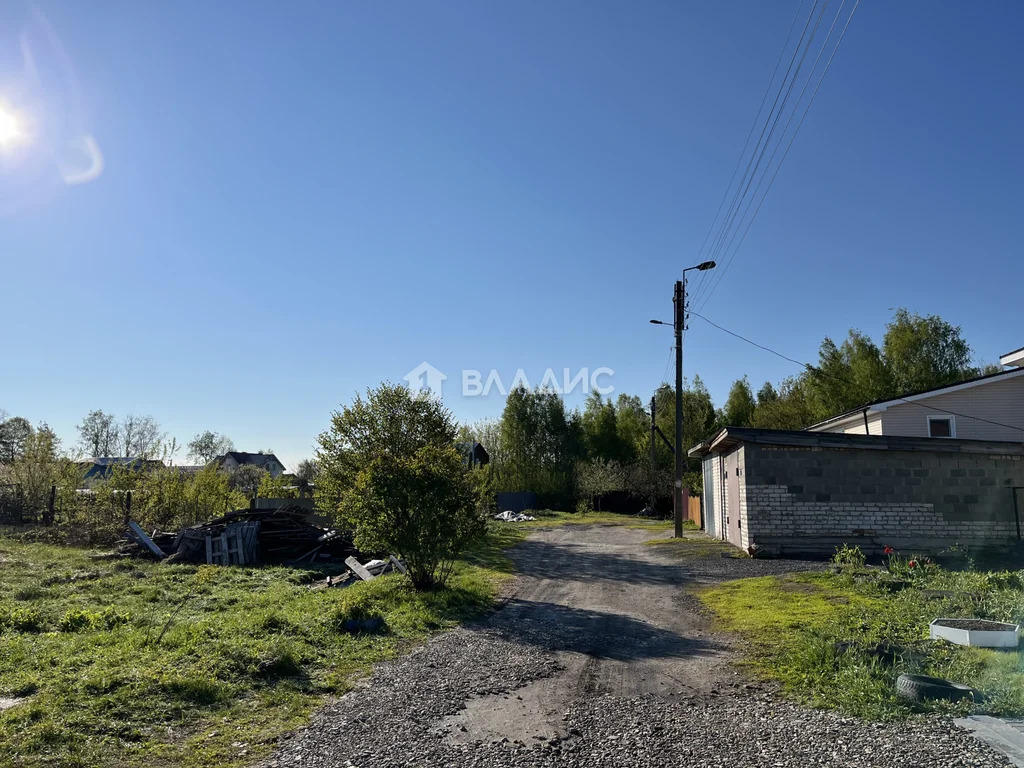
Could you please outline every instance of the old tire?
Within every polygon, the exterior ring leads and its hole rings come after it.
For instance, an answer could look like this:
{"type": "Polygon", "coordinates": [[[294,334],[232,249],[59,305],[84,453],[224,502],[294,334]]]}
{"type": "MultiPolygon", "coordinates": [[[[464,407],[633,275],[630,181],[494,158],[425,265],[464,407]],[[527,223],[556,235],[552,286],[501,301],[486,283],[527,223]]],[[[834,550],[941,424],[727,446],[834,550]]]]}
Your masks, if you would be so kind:
{"type": "Polygon", "coordinates": [[[900,697],[912,701],[944,700],[955,702],[967,699],[972,700],[979,698],[978,692],[968,686],[963,685],[940,678],[921,675],[901,674],[897,680],[896,687],[897,693],[900,697]]]}

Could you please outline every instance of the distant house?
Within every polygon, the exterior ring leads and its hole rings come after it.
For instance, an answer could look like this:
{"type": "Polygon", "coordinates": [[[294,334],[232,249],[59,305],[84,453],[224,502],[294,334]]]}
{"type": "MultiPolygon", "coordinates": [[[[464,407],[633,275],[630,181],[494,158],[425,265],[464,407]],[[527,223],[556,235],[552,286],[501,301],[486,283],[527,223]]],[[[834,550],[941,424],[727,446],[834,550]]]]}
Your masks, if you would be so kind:
{"type": "Polygon", "coordinates": [[[252,453],[236,451],[231,451],[214,460],[217,467],[226,471],[230,472],[243,465],[253,465],[265,470],[273,477],[277,477],[284,473],[285,468],[281,461],[272,453],[252,453]]]}
{"type": "Polygon", "coordinates": [[[77,462],[78,467],[84,471],[84,482],[87,484],[93,481],[103,479],[109,476],[115,468],[120,466],[132,471],[151,471],[165,467],[163,462],[159,460],[128,457],[96,457],[77,462]]]}
{"type": "Polygon", "coordinates": [[[489,463],[489,455],[485,448],[478,442],[465,441],[457,443],[456,447],[463,456],[469,468],[484,466],[489,463]]]}
{"type": "Polygon", "coordinates": [[[1021,442],[1024,438],[1024,348],[1000,357],[1000,362],[1011,369],[969,380],[895,398],[868,403],[809,427],[807,431],[885,436],[926,437],[1021,442]]]}

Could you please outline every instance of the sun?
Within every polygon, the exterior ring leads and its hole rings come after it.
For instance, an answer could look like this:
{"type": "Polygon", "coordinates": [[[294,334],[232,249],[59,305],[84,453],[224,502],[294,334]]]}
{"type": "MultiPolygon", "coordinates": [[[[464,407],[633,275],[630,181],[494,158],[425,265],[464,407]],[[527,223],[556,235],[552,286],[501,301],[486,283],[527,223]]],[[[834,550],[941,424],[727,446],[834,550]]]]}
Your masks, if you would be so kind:
{"type": "Polygon", "coordinates": [[[23,136],[17,115],[11,110],[0,105],[0,145],[6,146],[15,143],[23,136]]]}

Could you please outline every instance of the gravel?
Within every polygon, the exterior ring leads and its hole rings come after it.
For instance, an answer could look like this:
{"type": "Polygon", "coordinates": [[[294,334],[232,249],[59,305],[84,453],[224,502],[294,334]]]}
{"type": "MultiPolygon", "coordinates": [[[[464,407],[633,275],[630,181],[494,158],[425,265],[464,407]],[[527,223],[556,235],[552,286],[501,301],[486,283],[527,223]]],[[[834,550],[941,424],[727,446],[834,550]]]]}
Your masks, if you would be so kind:
{"type": "MultiPolygon", "coordinates": [[[[933,718],[896,724],[869,723],[791,704],[772,690],[745,682],[728,664],[701,690],[681,683],[651,694],[642,685],[622,696],[623,687],[593,685],[603,678],[577,674],[581,660],[646,675],[643,654],[613,656],[608,638],[585,638],[586,648],[579,650],[580,624],[567,628],[547,618],[530,621],[530,613],[560,585],[545,575],[485,624],[461,628],[436,638],[410,655],[379,665],[370,678],[352,692],[326,705],[307,727],[282,742],[264,768],[348,766],[605,766],[730,766],[746,764],[781,768],[814,766],[955,768],[1009,766],[1013,763],[946,719],[933,718]],[[473,727],[480,719],[463,719],[482,705],[506,720],[509,737],[473,727]],[[561,698],[532,700],[530,690],[551,684],[561,698]],[[526,713],[522,721],[505,715],[519,704],[526,713]],[[545,720],[546,729],[527,728],[527,721],[545,720]]],[[[821,566],[797,561],[737,560],[705,556],[676,562],[684,581],[710,581],[821,566]]],[[[599,603],[605,590],[621,589],[621,581],[602,586],[589,579],[573,595],[582,600],[589,593],[599,603]]],[[[637,636],[614,638],[620,644],[643,644],[642,629],[622,628],[612,620],[605,630],[638,632],[637,636]]],[[[568,546],[561,568],[571,568],[574,544],[568,546]]],[[[668,562],[655,554],[643,554],[651,566],[668,562]]],[[[587,551],[579,551],[581,566],[587,567],[587,551]]],[[[695,659],[678,658],[679,665],[698,663],[695,659]]],[[[602,621],[595,621],[594,629],[604,633],[602,621]]],[[[664,589],[679,590],[670,582],[664,589]]]]}

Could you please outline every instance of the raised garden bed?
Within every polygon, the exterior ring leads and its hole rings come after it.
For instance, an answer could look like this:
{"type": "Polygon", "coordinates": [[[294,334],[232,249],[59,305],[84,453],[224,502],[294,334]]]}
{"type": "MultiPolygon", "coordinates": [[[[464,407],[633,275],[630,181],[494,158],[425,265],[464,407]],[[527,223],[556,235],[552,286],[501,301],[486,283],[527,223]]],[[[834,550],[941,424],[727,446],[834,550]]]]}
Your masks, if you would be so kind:
{"type": "Polygon", "coordinates": [[[1017,648],[1019,640],[1019,625],[980,619],[959,619],[939,618],[932,621],[930,625],[930,635],[932,639],[943,639],[956,644],[967,646],[997,648],[1017,648]]]}

